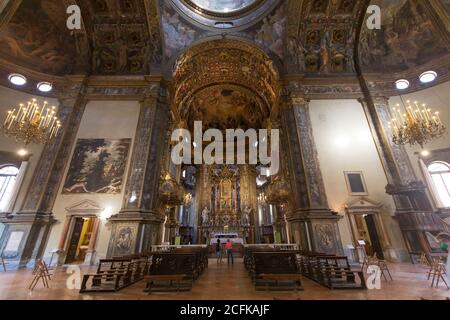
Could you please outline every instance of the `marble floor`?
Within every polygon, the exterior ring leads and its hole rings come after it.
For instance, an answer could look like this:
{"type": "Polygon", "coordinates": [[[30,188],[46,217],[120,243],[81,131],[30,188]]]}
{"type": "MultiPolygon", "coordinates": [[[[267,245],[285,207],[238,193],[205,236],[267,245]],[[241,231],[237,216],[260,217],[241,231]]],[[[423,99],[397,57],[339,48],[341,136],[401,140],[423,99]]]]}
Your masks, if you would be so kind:
{"type": "MultiPolygon", "coordinates": [[[[143,292],[145,285],[142,281],[135,284],[116,293],[79,294],[77,290],[67,290],[66,285],[67,276],[65,268],[60,267],[50,272],[54,275],[50,283],[50,288],[44,288],[40,282],[32,292],[27,289],[33,277],[30,270],[0,272],[0,300],[26,300],[30,299],[49,300],[187,300],[271,300],[276,299],[287,300],[418,300],[422,298],[429,300],[445,300],[450,294],[443,283],[439,288],[431,288],[426,274],[428,269],[422,266],[407,264],[390,264],[390,269],[395,280],[391,282],[382,281],[382,290],[329,290],[308,279],[304,279],[304,286],[305,290],[297,293],[293,292],[260,292],[255,290],[249,277],[243,266],[242,259],[238,259],[233,266],[228,266],[225,262],[219,265],[212,258],[208,268],[204,273],[195,283],[191,292],[179,293],[153,293],[149,295],[143,292]]],[[[82,272],[87,272],[96,268],[84,268],[82,272]]]]}

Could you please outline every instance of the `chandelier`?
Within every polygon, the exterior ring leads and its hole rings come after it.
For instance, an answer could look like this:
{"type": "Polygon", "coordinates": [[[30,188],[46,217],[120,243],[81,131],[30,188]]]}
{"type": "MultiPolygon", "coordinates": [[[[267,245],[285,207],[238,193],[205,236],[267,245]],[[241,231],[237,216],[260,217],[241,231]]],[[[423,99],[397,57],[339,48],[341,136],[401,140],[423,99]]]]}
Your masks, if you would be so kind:
{"type": "Polygon", "coordinates": [[[258,196],[257,198],[259,203],[263,205],[267,204],[266,203],[267,198],[264,192],[261,192],[258,196]]]}
{"type": "Polygon", "coordinates": [[[417,144],[423,148],[424,144],[440,137],[447,133],[447,130],[440,119],[439,112],[432,113],[432,110],[425,104],[420,105],[417,101],[412,103],[408,100],[406,106],[402,98],[403,107],[403,111],[399,103],[393,109],[393,116],[392,120],[389,124],[389,127],[392,131],[393,137],[393,142],[398,145],[404,145],[408,144],[412,146],[417,144]]]}
{"type": "Polygon", "coordinates": [[[49,107],[46,100],[41,107],[37,102],[36,99],[32,99],[27,105],[21,104],[16,108],[7,112],[7,116],[2,128],[5,135],[15,138],[19,142],[24,142],[26,146],[30,143],[47,143],[58,134],[61,124],[56,115],[55,106],[49,107]]]}

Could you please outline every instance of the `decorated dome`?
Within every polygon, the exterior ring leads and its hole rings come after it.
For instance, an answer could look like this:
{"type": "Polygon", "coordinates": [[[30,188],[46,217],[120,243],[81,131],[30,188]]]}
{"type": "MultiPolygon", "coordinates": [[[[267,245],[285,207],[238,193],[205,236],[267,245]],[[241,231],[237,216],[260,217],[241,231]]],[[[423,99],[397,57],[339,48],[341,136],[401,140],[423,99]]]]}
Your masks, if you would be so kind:
{"type": "Polygon", "coordinates": [[[190,2],[194,5],[204,10],[217,13],[234,13],[245,9],[255,4],[258,0],[199,0],[191,0],[190,2]]]}

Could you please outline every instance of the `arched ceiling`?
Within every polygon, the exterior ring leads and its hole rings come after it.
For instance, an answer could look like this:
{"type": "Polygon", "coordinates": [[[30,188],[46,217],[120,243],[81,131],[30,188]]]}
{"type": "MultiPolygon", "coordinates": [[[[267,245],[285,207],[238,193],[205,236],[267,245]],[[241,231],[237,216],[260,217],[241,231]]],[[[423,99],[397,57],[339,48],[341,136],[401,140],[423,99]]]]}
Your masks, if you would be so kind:
{"type": "Polygon", "coordinates": [[[202,120],[207,127],[215,127],[219,129],[234,128],[261,128],[265,119],[269,117],[273,106],[275,106],[279,93],[279,75],[272,62],[267,55],[256,46],[237,40],[223,39],[211,41],[196,45],[181,55],[174,66],[171,93],[173,104],[180,119],[186,120],[189,128],[193,128],[193,121],[202,120]]]}
{"type": "MultiPolygon", "coordinates": [[[[333,78],[351,79],[355,77],[354,58],[355,40],[358,32],[360,17],[365,14],[367,1],[351,0],[228,0],[213,1],[197,0],[15,0],[16,8],[8,13],[8,6],[0,8],[0,60],[5,62],[0,67],[0,75],[3,79],[5,72],[28,70],[52,76],[60,76],[77,74],[108,75],[167,75],[166,71],[183,52],[197,44],[219,36],[242,39],[260,48],[275,62],[280,74],[298,76],[302,79],[333,78]],[[83,30],[69,31],[66,27],[66,8],[72,4],[80,5],[83,22],[83,30]],[[205,27],[191,12],[218,22],[218,27],[205,27]],[[225,28],[223,24],[241,21],[238,28],[225,28]],[[183,11],[178,3],[191,8],[183,11]]],[[[369,30],[363,26],[360,36],[359,51],[363,72],[370,77],[384,79],[373,85],[392,89],[392,80],[400,75],[433,68],[439,73],[441,80],[450,75],[450,2],[446,0],[372,0],[371,4],[378,4],[382,9],[382,30],[369,30]]],[[[321,84],[316,90],[326,90],[321,84]]]]}

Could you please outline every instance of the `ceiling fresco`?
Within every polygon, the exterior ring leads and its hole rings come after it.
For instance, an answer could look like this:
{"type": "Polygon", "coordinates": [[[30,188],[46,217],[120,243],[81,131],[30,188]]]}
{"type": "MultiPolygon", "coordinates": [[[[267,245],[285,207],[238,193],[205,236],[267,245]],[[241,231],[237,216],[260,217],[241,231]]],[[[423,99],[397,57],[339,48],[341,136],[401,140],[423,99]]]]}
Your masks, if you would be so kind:
{"type": "MultiPolygon", "coordinates": [[[[449,53],[448,44],[441,36],[435,25],[426,10],[425,5],[425,1],[419,0],[379,0],[371,2],[380,6],[383,11],[383,26],[381,30],[369,30],[365,27],[361,35],[360,47],[360,61],[365,72],[398,72],[408,70],[442,57],[449,53]]],[[[445,1],[447,5],[450,5],[450,1],[445,1]]]]}
{"type": "MultiPolygon", "coordinates": [[[[195,24],[191,23],[189,15],[181,12],[168,2],[164,2],[162,6],[162,25],[163,29],[165,46],[164,51],[166,61],[179,55],[185,49],[191,46],[197,41],[215,36],[222,30],[216,30],[212,31],[203,29],[195,24]]],[[[253,42],[280,59],[284,58],[284,40],[287,21],[286,10],[286,2],[274,8],[267,16],[261,18],[259,22],[244,30],[239,32],[233,32],[233,35],[253,42]]]]}
{"type": "Polygon", "coordinates": [[[65,15],[61,14],[67,9],[61,1],[46,0],[38,1],[28,0],[30,1],[23,1],[16,13],[6,27],[0,31],[0,56],[9,61],[14,61],[18,64],[34,70],[59,75],[69,74],[86,70],[88,62],[82,51],[84,49],[77,47],[75,38],[66,27],[65,15]]]}
{"type": "MultiPolygon", "coordinates": [[[[212,39],[225,38],[241,39],[263,50],[274,63],[282,74],[301,75],[313,77],[355,76],[354,58],[355,40],[360,27],[359,22],[365,11],[364,1],[353,0],[118,0],[25,0],[0,31],[0,59],[30,70],[60,76],[74,74],[115,75],[132,75],[163,74],[170,77],[176,60],[188,49],[199,43],[205,43],[212,39]],[[70,32],[66,26],[66,5],[75,3],[81,8],[83,26],[81,30],[70,32]],[[221,23],[240,23],[232,28],[206,27],[194,13],[207,16],[193,6],[218,14],[208,18],[221,23]]],[[[436,70],[443,66],[443,60],[449,57],[450,0],[372,0],[372,4],[379,5],[382,9],[383,26],[381,30],[369,30],[363,27],[360,35],[359,58],[364,72],[374,74],[381,73],[404,72],[420,66],[436,63],[436,70]]]]}
{"type": "Polygon", "coordinates": [[[173,8],[167,5],[163,5],[162,12],[162,25],[164,36],[164,54],[166,59],[168,60],[173,57],[182,50],[189,47],[200,37],[201,31],[187,23],[173,8]]]}
{"type": "Polygon", "coordinates": [[[250,91],[238,86],[228,85],[218,85],[203,89],[195,95],[191,104],[191,108],[186,115],[188,120],[188,126],[192,129],[194,121],[202,121],[205,128],[216,128],[222,130],[229,128],[240,128],[246,130],[250,128],[262,128],[263,120],[270,114],[262,112],[261,102],[257,100],[257,96],[250,91]]]}

